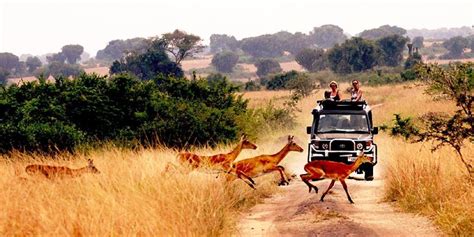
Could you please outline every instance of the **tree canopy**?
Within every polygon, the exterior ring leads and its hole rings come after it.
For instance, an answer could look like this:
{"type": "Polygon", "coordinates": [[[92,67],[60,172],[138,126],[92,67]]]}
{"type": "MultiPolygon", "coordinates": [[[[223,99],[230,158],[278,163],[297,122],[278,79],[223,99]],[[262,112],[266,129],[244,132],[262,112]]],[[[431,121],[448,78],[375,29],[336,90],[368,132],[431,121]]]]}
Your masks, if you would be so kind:
{"type": "Polygon", "coordinates": [[[325,53],[323,49],[319,49],[307,48],[302,50],[297,54],[295,55],[295,59],[297,63],[304,67],[307,70],[312,72],[317,71],[324,69],[327,65],[326,61],[326,57],[325,53]]]}
{"type": "Polygon", "coordinates": [[[36,56],[34,57],[28,57],[26,60],[25,64],[29,73],[33,73],[36,69],[42,66],[42,64],[41,60],[37,57],[36,56]]]}
{"type": "Polygon", "coordinates": [[[84,50],[83,46],[79,45],[66,45],[62,47],[62,52],[65,57],[67,62],[70,64],[75,64],[81,58],[81,54],[85,51],[84,50]]]}
{"type": "Polygon", "coordinates": [[[329,66],[331,70],[337,73],[345,74],[353,72],[358,72],[370,69],[377,64],[379,54],[378,53],[377,47],[373,41],[365,40],[359,37],[355,37],[351,39],[344,42],[343,44],[334,46],[333,48],[328,51],[328,60],[329,66]]]}
{"type": "Polygon", "coordinates": [[[176,64],[179,64],[185,58],[193,55],[199,52],[201,52],[204,47],[201,43],[202,39],[198,36],[181,31],[176,29],[174,32],[170,33],[163,34],[162,37],[163,42],[165,42],[165,49],[174,56],[176,64]]]}
{"type": "Polygon", "coordinates": [[[334,46],[335,44],[339,44],[343,42],[348,38],[343,34],[343,29],[336,25],[323,25],[319,27],[314,27],[312,31],[310,33],[309,37],[310,42],[318,47],[323,48],[330,48],[334,46]]]}
{"type": "Polygon", "coordinates": [[[148,49],[143,53],[132,53],[123,58],[119,62],[119,60],[114,61],[110,69],[111,74],[116,74],[124,72],[130,72],[134,74],[138,77],[145,80],[151,79],[161,74],[167,76],[182,77],[184,74],[182,70],[177,63],[171,61],[168,56],[166,52],[167,43],[160,39],[157,39],[152,41],[148,49]]]}
{"type": "Polygon", "coordinates": [[[449,52],[441,57],[449,59],[452,58],[462,58],[464,51],[464,49],[468,47],[469,46],[469,42],[466,38],[459,36],[455,37],[453,37],[443,42],[443,47],[445,47],[449,52]]]}
{"type": "Polygon", "coordinates": [[[219,72],[223,72],[228,73],[232,72],[239,59],[239,56],[235,53],[231,51],[223,51],[225,52],[220,52],[214,55],[212,60],[212,64],[219,72]]]}
{"type": "Polygon", "coordinates": [[[379,27],[372,29],[362,31],[358,36],[359,37],[366,39],[376,40],[384,37],[394,35],[398,35],[402,36],[406,34],[406,30],[400,27],[387,25],[383,25],[379,27]]]}
{"type": "Polygon", "coordinates": [[[266,76],[266,75],[274,73],[278,73],[282,71],[282,69],[280,65],[277,60],[271,59],[259,59],[255,64],[256,68],[257,66],[257,70],[256,74],[260,77],[266,76]]]}
{"type": "Polygon", "coordinates": [[[234,51],[238,49],[239,47],[239,41],[233,36],[229,36],[225,34],[212,34],[210,37],[210,49],[211,53],[218,53],[224,51],[234,51]]]}
{"type": "Polygon", "coordinates": [[[400,65],[403,59],[403,52],[409,39],[405,37],[398,35],[393,35],[389,36],[386,36],[377,40],[376,42],[379,47],[381,51],[381,58],[380,56],[381,63],[379,64],[383,65],[395,67],[400,65]]]}
{"type": "Polygon", "coordinates": [[[96,59],[101,60],[111,61],[118,60],[125,56],[126,53],[136,52],[141,53],[145,51],[149,44],[148,39],[136,37],[138,38],[134,38],[125,40],[114,40],[109,42],[107,46],[103,49],[97,52],[96,59]]]}
{"type": "Polygon", "coordinates": [[[11,73],[12,72],[19,67],[19,57],[11,53],[5,52],[2,53],[0,53],[0,68],[11,73]]]}

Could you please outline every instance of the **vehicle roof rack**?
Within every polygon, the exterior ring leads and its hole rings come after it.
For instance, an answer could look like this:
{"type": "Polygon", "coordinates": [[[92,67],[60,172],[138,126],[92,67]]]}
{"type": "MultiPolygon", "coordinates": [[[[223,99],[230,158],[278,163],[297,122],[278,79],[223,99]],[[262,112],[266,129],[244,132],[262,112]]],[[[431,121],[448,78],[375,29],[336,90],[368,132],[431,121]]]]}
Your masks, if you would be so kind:
{"type": "Polygon", "coordinates": [[[329,100],[318,100],[317,102],[321,109],[326,110],[346,110],[344,109],[351,110],[362,110],[366,109],[368,105],[367,104],[365,100],[355,102],[355,101],[346,100],[336,101],[328,99],[329,100]]]}

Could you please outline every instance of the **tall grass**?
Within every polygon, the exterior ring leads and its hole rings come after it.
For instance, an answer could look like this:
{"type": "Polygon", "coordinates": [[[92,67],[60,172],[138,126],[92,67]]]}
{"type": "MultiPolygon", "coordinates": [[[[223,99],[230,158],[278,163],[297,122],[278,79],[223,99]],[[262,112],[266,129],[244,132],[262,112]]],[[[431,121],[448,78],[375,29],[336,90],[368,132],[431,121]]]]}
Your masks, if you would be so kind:
{"type": "MultiPolygon", "coordinates": [[[[447,147],[432,154],[430,143],[418,144],[411,144],[399,139],[392,138],[385,134],[377,136],[378,147],[382,154],[381,161],[385,167],[385,200],[392,201],[406,211],[422,214],[430,217],[441,230],[448,235],[461,236],[474,236],[474,200],[474,183],[468,179],[468,175],[454,150],[447,147]]],[[[424,93],[424,87],[411,83],[389,87],[385,86],[365,89],[369,99],[381,100],[382,105],[374,110],[375,123],[379,125],[383,123],[389,124],[393,118],[393,113],[401,113],[405,116],[416,117],[431,111],[451,113],[456,109],[454,103],[442,100],[437,102],[424,93]]],[[[466,143],[463,152],[468,159],[473,159],[474,149],[474,144],[466,143]]]]}
{"type": "MultiPolygon", "coordinates": [[[[222,175],[218,178],[210,171],[192,171],[176,162],[176,151],[164,149],[145,149],[138,151],[122,150],[109,148],[104,150],[97,150],[88,155],[73,157],[69,155],[60,155],[53,160],[52,157],[32,156],[18,153],[7,159],[0,159],[0,236],[42,235],[47,236],[89,235],[96,236],[117,235],[174,236],[215,236],[228,235],[234,232],[239,212],[244,210],[275,191],[275,184],[272,176],[258,179],[257,191],[238,180],[228,184],[222,175]],[[76,168],[86,166],[86,158],[92,158],[101,174],[86,174],[78,178],[67,178],[52,180],[25,174],[24,167],[28,164],[36,163],[68,166],[76,168]],[[166,168],[169,163],[173,165],[166,168]]],[[[225,146],[219,150],[210,152],[217,152],[230,148],[225,146]]]]}
{"type": "MultiPolygon", "coordinates": [[[[388,154],[392,157],[389,161],[386,171],[386,200],[391,201],[397,201],[397,205],[410,212],[420,213],[430,217],[446,234],[456,236],[474,236],[474,200],[473,183],[469,178],[462,165],[457,159],[456,155],[452,150],[447,148],[435,153],[430,153],[428,144],[423,145],[417,144],[407,144],[402,141],[385,137],[387,145],[382,148],[387,150],[388,154]]],[[[474,145],[467,145],[463,155],[474,154],[474,145]]]]}

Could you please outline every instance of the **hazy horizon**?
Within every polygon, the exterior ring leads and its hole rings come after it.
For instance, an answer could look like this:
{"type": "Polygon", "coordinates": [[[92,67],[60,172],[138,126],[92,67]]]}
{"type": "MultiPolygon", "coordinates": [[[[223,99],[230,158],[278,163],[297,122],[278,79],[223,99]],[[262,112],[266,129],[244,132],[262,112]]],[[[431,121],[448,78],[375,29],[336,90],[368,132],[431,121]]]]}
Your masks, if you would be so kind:
{"type": "Polygon", "coordinates": [[[178,29],[201,36],[208,45],[209,36],[214,33],[233,35],[238,39],[285,30],[293,33],[298,32],[308,33],[313,27],[328,24],[340,25],[346,34],[354,35],[364,30],[378,27],[385,24],[394,25],[407,29],[430,29],[472,26],[474,22],[474,3],[466,0],[439,1],[381,0],[364,0],[360,1],[338,0],[327,2],[306,0],[292,1],[288,0],[258,1],[243,0],[228,2],[216,2],[209,0],[202,0],[198,2],[181,0],[165,1],[125,0],[121,1],[103,0],[92,1],[64,0],[37,0],[0,0],[0,52],[10,52],[17,55],[28,54],[38,55],[57,52],[66,44],[79,44],[84,46],[84,50],[93,56],[111,40],[155,36],[178,29]]]}

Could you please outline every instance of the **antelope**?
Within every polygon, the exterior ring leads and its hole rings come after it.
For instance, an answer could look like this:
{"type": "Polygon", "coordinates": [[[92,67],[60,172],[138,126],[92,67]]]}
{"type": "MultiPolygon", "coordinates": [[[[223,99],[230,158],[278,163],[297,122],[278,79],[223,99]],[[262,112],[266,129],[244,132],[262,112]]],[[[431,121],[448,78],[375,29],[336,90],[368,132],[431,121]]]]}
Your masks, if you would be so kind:
{"type": "Polygon", "coordinates": [[[320,199],[322,203],[325,196],[333,186],[336,180],[340,181],[347,195],[348,200],[351,204],[355,204],[354,203],[347,189],[347,184],[346,186],[345,180],[351,173],[358,169],[361,164],[368,162],[372,162],[371,158],[368,157],[361,152],[354,163],[349,165],[343,163],[330,161],[320,160],[316,160],[306,164],[304,168],[307,173],[300,175],[302,181],[306,183],[309,188],[309,193],[314,188],[315,192],[318,193],[318,188],[309,182],[309,180],[314,179],[321,179],[328,178],[332,180],[327,190],[323,194],[320,199]]]}
{"type": "Polygon", "coordinates": [[[279,185],[289,184],[284,174],[284,168],[278,164],[285,158],[287,154],[291,151],[303,152],[303,148],[302,148],[293,141],[294,136],[288,136],[288,142],[278,153],[271,155],[262,155],[247,159],[241,160],[233,164],[231,170],[238,178],[243,180],[242,177],[246,178],[251,183],[249,183],[244,180],[250,187],[255,189],[255,183],[252,177],[254,177],[275,171],[279,171],[281,178],[279,185]]]}
{"type": "Polygon", "coordinates": [[[101,172],[94,166],[92,159],[88,159],[88,166],[82,168],[76,169],[72,169],[68,167],[61,166],[39,165],[28,165],[25,169],[26,173],[31,175],[38,174],[44,175],[45,177],[50,179],[54,178],[65,177],[76,177],[80,176],[85,173],[94,173],[96,174],[101,172]]]}
{"type": "Polygon", "coordinates": [[[253,149],[253,150],[257,149],[257,146],[249,141],[247,139],[245,136],[242,136],[239,143],[230,153],[224,154],[219,154],[211,156],[200,156],[189,152],[181,153],[178,156],[180,161],[184,163],[188,163],[194,168],[198,168],[204,164],[208,164],[215,168],[221,168],[224,170],[229,170],[232,163],[237,157],[241,153],[242,149],[253,149]]]}

